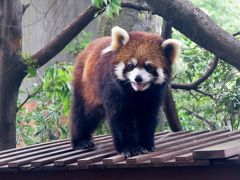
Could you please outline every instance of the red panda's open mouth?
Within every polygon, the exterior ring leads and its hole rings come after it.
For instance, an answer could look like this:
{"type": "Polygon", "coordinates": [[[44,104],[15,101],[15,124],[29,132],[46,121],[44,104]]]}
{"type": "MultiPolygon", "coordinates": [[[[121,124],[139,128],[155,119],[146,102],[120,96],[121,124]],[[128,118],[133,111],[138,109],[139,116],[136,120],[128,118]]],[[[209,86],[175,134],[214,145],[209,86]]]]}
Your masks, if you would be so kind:
{"type": "Polygon", "coordinates": [[[149,83],[144,83],[132,82],[132,86],[135,91],[142,91],[146,90],[149,86],[149,83]]]}

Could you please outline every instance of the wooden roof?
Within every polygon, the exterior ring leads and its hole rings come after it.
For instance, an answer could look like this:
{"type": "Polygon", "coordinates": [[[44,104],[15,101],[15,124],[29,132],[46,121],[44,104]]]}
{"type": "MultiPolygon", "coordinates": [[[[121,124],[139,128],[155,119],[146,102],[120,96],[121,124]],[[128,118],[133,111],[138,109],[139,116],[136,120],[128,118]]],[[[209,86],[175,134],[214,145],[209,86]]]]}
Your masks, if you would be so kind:
{"type": "Polygon", "coordinates": [[[179,132],[175,133],[169,132],[165,132],[157,133],[155,137],[156,150],[151,153],[132,157],[125,159],[123,155],[118,155],[114,149],[111,136],[98,136],[94,137],[94,141],[97,146],[97,150],[92,151],[84,150],[72,150],[69,139],[34,145],[22,148],[12,149],[4,151],[0,151],[0,171],[9,171],[18,169],[24,171],[51,169],[60,169],[113,168],[144,167],[169,166],[195,166],[208,165],[212,159],[217,160],[221,159],[221,161],[233,163],[234,162],[238,162],[238,154],[240,154],[240,131],[235,131],[231,132],[227,130],[222,130],[211,132],[207,131],[195,132],[179,132]]]}

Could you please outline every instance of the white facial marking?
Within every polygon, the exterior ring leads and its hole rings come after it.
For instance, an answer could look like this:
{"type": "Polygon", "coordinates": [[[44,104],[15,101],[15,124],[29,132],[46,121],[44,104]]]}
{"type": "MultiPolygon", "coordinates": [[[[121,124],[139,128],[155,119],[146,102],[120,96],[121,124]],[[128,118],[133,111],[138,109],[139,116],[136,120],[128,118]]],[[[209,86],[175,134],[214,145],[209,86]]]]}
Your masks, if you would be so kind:
{"type": "Polygon", "coordinates": [[[141,69],[137,67],[134,68],[134,69],[126,74],[131,83],[132,88],[136,91],[143,91],[150,87],[150,84],[153,78],[152,74],[148,73],[145,69],[141,69]],[[137,76],[141,76],[143,80],[141,81],[143,82],[136,82],[135,79],[137,76]]]}
{"type": "Polygon", "coordinates": [[[148,60],[148,61],[145,62],[146,66],[148,64],[152,64],[152,62],[148,60]]]}
{"type": "Polygon", "coordinates": [[[156,81],[154,82],[157,84],[162,84],[165,80],[165,76],[162,69],[161,68],[157,68],[158,77],[156,81]]]}
{"type": "Polygon", "coordinates": [[[123,71],[125,67],[125,64],[122,62],[118,63],[115,67],[115,69],[114,73],[116,74],[117,78],[121,80],[125,80],[125,77],[123,75],[123,71]]]}
{"type": "Polygon", "coordinates": [[[137,64],[137,60],[134,58],[132,58],[131,61],[134,65],[135,67],[137,64]]]}

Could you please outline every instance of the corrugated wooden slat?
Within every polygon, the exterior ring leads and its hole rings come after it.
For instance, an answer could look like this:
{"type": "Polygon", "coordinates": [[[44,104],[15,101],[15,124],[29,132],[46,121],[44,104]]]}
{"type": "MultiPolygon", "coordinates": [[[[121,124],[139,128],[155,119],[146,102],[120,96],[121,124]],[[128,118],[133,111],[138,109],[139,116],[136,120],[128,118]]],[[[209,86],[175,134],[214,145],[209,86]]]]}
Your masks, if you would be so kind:
{"type": "Polygon", "coordinates": [[[56,160],[65,158],[80,154],[91,151],[89,150],[84,150],[80,149],[82,150],[75,150],[70,152],[62,153],[58,155],[50,156],[52,157],[41,158],[37,160],[33,160],[31,163],[32,167],[37,167],[51,163],[52,163],[56,160]]]}
{"type": "MultiPolygon", "coordinates": [[[[169,166],[193,165],[208,164],[206,160],[200,162],[193,159],[192,153],[193,151],[208,147],[207,151],[212,153],[211,157],[218,158],[227,158],[227,157],[240,154],[240,131],[230,132],[226,130],[210,132],[205,131],[197,132],[181,132],[173,133],[167,132],[157,133],[155,136],[155,144],[156,150],[150,153],[136,156],[125,159],[124,155],[118,155],[114,147],[111,136],[102,136],[94,137],[93,139],[97,149],[93,151],[85,150],[72,150],[69,139],[60,141],[47,143],[19,149],[8,150],[0,153],[0,169],[14,168],[18,167],[19,170],[30,171],[37,168],[42,170],[63,169],[96,168],[117,168],[140,167],[169,166]],[[218,149],[208,148],[213,145],[217,145],[218,149]]],[[[240,160],[235,159],[230,162],[236,162],[240,160]]],[[[211,159],[208,156],[207,159],[211,159]]]]}
{"type": "Polygon", "coordinates": [[[46,149],[47,148],[37,151],[35,151],[22,154],[15,156],[8,157],[6,158],[0,159],[0,165],[3,165],[8,163],[9,162],[24,158],[32,156],[37,155],[44,153],[48,153],[49,152],[58,150],[66,148],[69,148],[70,146],[70,144],[64,144],[64,145],[53,147],[46,149]]]}
{"type": "Polygon", "coordinates": [[[79,159],[87,158],[93,156],[103,153],[107,152],[108,151],[115,151],[116,154],[116,152],[113,147],[112,145],[112,147],[108,147],[98,150],[85,153],[76,155],[74,156],[67,157],[62,159],[55,160],[54,163],[55,166],[63,166],[67,164],[69,164],[75,162],[79,159]]]}
{"type": "Polygon", "coordinates": [[[156,151],[148,154],[140,155],[132,157],[127,159],[127,163],[132,164],[136,164],[136,163],[152,158],[150,157],[158,156],[158,155],[170,152],[176,151],[179,149],[184,149],[184,147],[192,146],[190,145],[195,141],[199,139],[203,139],[203,138],[215,135],[220,134],[227,132],[228,131],[217,131],[215,132],[207,132],[202,134],[195,133],[197,134],[192,133],[192,136],[188,136],[187,138],[181,138],[176,140],[170,141],[171,140],[164,142],[166,143],[157,144],[156,147],[156,151]]]}
{"type": "Polygon", "coordinates": [[[111,157],[105,158],[103,160],[103,164],[113,164],[118,162],[123,161],[125,160],[125,156],[123,155],[116,155],[111,157]]]}
{"type": "MultiPolygon", "coordinates": [[[[49,142],[39,144],[31,145],[24,147],[15,148],[2,151],[0,151],[0,156],[15,152],[20,152],[24,150],[30,149],[38,147],[43,147],[53,144],[61,143],[62,142],[66,142],[70,140],[68,139],[64,139],[60,140],[57,140],[49,142]]],[[[13,153],[12,155],[14,155],[13,153]]]]}
{"type": "Polygon", "coordinates": [[[22,158],[22,159],[9,162],[8,165],[10,167],[17,167],[28,164],[31,164],[32,161],[37,160],[41,158],[45,158],[51,156],[60,154],[65,153],[73,150],[72,149],[71,147],[69,148],[63,149],[54,151],[49,153],[40,154],[40,155],[31,156],[26,158],[22,158]]]}
{"type": "Polygon", "coordinates": [[[92,163],[102,160],[104,158],[114,155],[118,154],[117,153],[115,150],[111,150],[113,151],[110,151],[100,154],[85,158],[81,159],[78,160],[78,163],[79,167],[86,167],[92,163]]]}
{"type": "Polygon", "coordinates": [[[189,143],[187,143],[178,147],[180,149],[176,151],[176,149],[170,148],[165,150],[165,154],[159,155],[151,158],[151,162],[154,163],[156,163],[171,159],[174,159],[176,155],[177,156],[183,154],[188,153],[196,149],[202,148],[204,146],[208,145],[212,145],[219,142],[220,141],[216,142],[215,140],[220,140],[221,142],[223,141],[222,138],[224,138],[235,135],[240,133],[240,132],[228,132],[230,133],[217,134],[219,135],[212,136],[210,135],[204,138],[199,139],[189,143]]]}
{"type": "MultiPolygon", "coordinates": [[[[161,141],[161,143],[168,141],[174,140],[182,137],[186,137],[190,136],[194,134],[198,134],[203,133],[206,131],[191,133],[187,134],[186,132],[182,131],[183,132],[169,133],[159,134],[155,135],[155,141],[156,143],[160,141],[161,141]],[[175,137],[178,136],[177,138],[175,137]]],[[[113,164],[118,162],[123,161],[125,160],[125,156],[123,155],[118,155],[114,156],[103,159],[103,164],[113,164]]]]}
{"type": "Polygon", "coordinates": [[[47,149],[54,147],[60,146],[68,144],[70,145],[70,142],[68,141],[60,141],[60,142],[48,144],[48,145],[39,146],[31,148],[27,148],[27,149],[24,148],[18,151],[13,152],[0,155],[0,159],[11,157],[16,156],[23,154],[28,153],[35,151],[37,151],[47,149]]]}
{"type": "Polygon", "coordinates": [[[218,144],[213,146],[207,147],[206,148],[193,151],[193,155],[194,159],[213,159],[228,158],[234,155],[240,154],[240,139],[236,140],[230,142],[227,142],[222,144],[218,144]]]}
{"type": "MultiPolygon", "coordinates": [[[[42,159],[35,160],[31,162],[32,166],[39,166],[50,163],[54,163],[54,161],[59,159],[70,158],[70,157],[78,155],[82,153],[89,152],[89,150],[75,150],[71,152],[64,153],[57,155],[45,158],[40,158],[42,159]]],[[[112,140],[110,136],[107,136],[107,138],[102,137],[96,140],[96,138],[94,141],[97,148],[103,148],[103,146],[107,146],[112,145],[112,140]],[[99,147],[100,146],[102,147],[99,147]]],[[[58,163],[60,164],[62,164],[57,161],[56,166],[58,166],[58,163]]]]}
{"type": "Polygon", "coordinates": [[[190,153],[188,153],[176,156],[175,158],[176,162],[186,162],[193,161],[193,155],[191,151],[190,153]]]}

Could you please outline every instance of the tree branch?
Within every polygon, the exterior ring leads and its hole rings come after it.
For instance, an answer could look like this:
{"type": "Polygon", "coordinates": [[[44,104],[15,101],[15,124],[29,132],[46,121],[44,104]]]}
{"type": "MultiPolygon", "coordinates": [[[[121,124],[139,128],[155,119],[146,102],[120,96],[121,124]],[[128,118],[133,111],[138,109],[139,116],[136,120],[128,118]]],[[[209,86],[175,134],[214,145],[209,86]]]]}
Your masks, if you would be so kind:
{"type": "Polygon", "coordinates": [[[48,61],[56,55],[62,50],[63,50],[66,45],[92,21],[95,18],[103,11],[93,6],[90,6],[86,11],[73,20],[73,22],[69,25],[58,35],[51,41],[41,49],[33,55],[32,54],[32,59],[36,60],[39,66],[40,67],[47,63],[48,61]]]}
{"type": "Polygon", "coordinates": [[[22,15],[24,14],[27,9],[30,5],[29,3],[27,4],[21,6],[23,6],[22,15]]]}
{"type": "Polygon", "coordinates": [[[234,37],[214,23],[203,11],[196,7],[188,0],[173,0],[169,1],[163,0],[145,0],[148,4],[151,10],[151,12],[157,14],[161,16],[175,28],[185,35],[200,46],[206,49],[214,54],[219,58],[230,64],[240,70],[240,42],[234,37]]]}
{"type": "Polygon", "coordinates": [[[214,99],[214,95],[210,93],[202,91],[203,90],[198,89],[194,89],[195,91],[206,96],[208,96],[213,99],[214,99]]]}
{"type": "Polygon", "coordinates": [[[240,35],[240,31],[233,34],[234,37],[240,35]]]}
{"type": "Polygon", "coordinates": [[[172,32],[173,34],[172,27],[167,21],[163,20],[163,22],[161,30],[162,30],[161,35],[164,39],[168,39],[172,37],[172,32]]]}
{"type": "Polygon", "coordinates": [[[127,2],[122,2],[121,5],[122,8],[128,8],[133,9],[140,12],[145,11],[150,11],[149,7],[145,6],[142,6],[138,4],[127,2]]]}
{"type": "Polygon", "coordinates": [[[207,125],[208,125],[211,130],[217,130],[217,128],[215,124],[216,123],[214,123],[211,121],[210,121],[207,119],[201,116],[195,112],[185,108],[183,108],[187,113],[196,117],[202,121],[207,125]]]}
{"type": "Polygon", "coordinates": [[[27,98],[17,107],[16,112],[18,112],[27,102],[27,101],[39,93],[42,89],[42,85],[43,86],[42,84],[34,93],[30,94],[28,94],[27,98]]]}
{"type": "Polygon", "coordinates": [[[202,83],[208,78],[209,78],[216,68],[218,64],[219,61],[217,57],[214,57],[214,58],[209,65],[209,67],[208,67],[206,72],[204,73],[202,77],[201,77],[197,80],[191,83],[187,84],[176,83],[172,83],[172,88],[174,89],[178,89],[193,90],[191,89],[195,90],[199,88],[197,87],[202,83]]]}
{"type": "MultiPolygon", "coordinates": [[[[179,119],[176,107],[176,105],[174,101],[170,84],[171,84],[171,76],[167,78],[167,81],[168,85],[166,91],[165,99],[164,100],[163,109],[169,125],[170,129],[174,132],[181,131],[182,129],[179,119]]],[[[172,34],[172,27],[167,21],[163,20],[162,31],[161,36],[166,39],[171,38],[172,34]]]]}

